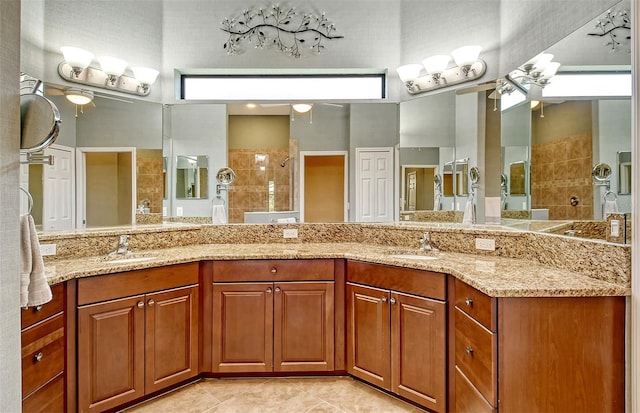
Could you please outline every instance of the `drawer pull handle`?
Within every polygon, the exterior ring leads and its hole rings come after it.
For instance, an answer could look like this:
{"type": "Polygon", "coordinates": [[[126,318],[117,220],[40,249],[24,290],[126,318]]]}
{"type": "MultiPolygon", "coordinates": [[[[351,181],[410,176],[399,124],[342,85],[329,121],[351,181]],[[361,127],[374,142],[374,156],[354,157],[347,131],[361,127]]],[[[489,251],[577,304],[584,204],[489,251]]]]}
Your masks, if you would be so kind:
{"type": "Polygon", "coordinates": [[[42,352],[38,352],[34,357],[34,361],[36,362],[40,362],[43,358],[43,356],[44,356],[42,352]]]}
{"type": "Polygon", "coordinates": [[[39,305],[35,307],[35,311],[39,312],[40,311],[42,310],[43,306],[44,305],[39,305]]]}
{"type": "Polygon", "coordinates": [[[268,288],[267,288],[266,292],[267,294],[271,294],[272,292],[272,288],[270,287],[268,288]]]}
{"type": "Polygon", "coordinates": [[[155,303],[156,302],[152,299],[151,298],[148,302],[148,303],[149,306],[153,306],[155,303]]]}
{"type": "Polygon", "coordinates": [[[281,291],[280,287],[276,287],[275,290],[276,293],[280,293],[281,291]]]}
{"type": "Polygon", "coordinates": [[[470,347],[466,347],[465,351],[467,355],[472,356],[473,356],[473,354],[474,350],[470,347]]]}
{"type": "Polygon", "coordinates": [[[143,308],[144,307],[144,303],[143,301],[139,301],[137,304],[138,309],[139,308],[143,308]]]}
{"type": "Polygon", "coordinates": [[[396,303],[396,299],[393,297],[391,297],[389,301],[391,304],[395,304],[396,303]]]}
{"type": "Polygon", "coordinates": [[[271,270],[272,275],[273,274],[276,274],[277,272],[277,270],[274,266],[271,270]]]}
{"type": "Polygon", "coordinates": [[[473,306],[473,301],[472,299],[467,297],[465,300],[465,304],[470,307],[473,306]]]}
{"type": "Polygon", "coordinates": [[[386,296],[382,296],[381,299],[382,302],[385,303],[387,302],[387,298],[386,296]]]}

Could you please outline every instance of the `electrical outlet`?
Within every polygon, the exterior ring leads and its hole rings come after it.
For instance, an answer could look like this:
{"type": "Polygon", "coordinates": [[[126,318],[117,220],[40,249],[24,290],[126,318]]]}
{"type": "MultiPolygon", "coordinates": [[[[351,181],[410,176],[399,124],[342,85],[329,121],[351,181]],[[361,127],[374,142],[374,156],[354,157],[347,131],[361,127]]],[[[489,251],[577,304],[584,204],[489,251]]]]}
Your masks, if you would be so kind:
{"type": "Polygon", "coordinates": [[[55,243],[53,244],[40,244],[40,251],[42,256],[51,256],[56,255],[56,245],[55,243]]]}
{"type": "Polygon", "coordinates": [[[165,217],[167,216],[167,209],[166,207],[162,207],[162,216],[165,217]]]}
{"type": "Polygon", "coordinates": [[[293,228],[291,229],[283,229],[283,238],[298,238],[298,229],[293,228]]]}
{"type": "Polygon", "coordinates": [[[610,232],[612,237],[619,237],[620,235],[620,224],[619,220],[611,220],[610,226],[610,232]]]}
{"type": "Polygon", "coordinates": [[[493,239],[476,238],[475,241],[476,245],[476,249],[478,250],[495,251],[495,240],[493,239]]]}
{"type": "Polygon", "coordinates": [[[183,207],[177,207],[176,210],[176,216],[183,216],[183,207]]]}

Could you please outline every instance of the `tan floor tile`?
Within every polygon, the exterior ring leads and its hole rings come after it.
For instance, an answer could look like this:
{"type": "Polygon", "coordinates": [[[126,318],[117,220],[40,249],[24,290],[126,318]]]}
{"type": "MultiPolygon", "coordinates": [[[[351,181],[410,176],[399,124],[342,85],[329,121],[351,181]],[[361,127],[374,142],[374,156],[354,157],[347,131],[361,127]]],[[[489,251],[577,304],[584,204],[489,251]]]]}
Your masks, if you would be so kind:
{"type": "Polygon", "coordinates": [[[143,404],[127,410],[128,413],[167,412],[196,413],[201,413],[214,406],[218,405],[222,402],[206,390],[206,388],[201,381],[184,387],[159,398],[151,400],[143,404]]]}

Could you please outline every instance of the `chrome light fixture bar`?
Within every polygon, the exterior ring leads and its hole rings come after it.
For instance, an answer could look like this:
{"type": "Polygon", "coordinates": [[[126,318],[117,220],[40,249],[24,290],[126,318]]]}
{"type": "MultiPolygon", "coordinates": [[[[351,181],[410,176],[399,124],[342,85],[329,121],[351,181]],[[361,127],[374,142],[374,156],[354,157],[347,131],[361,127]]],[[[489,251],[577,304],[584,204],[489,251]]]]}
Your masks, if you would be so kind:
{"type": "Polygon", "coordinates": [[[423,60],[423,64],[410,64],[398,67],[397,71],[401,81],[405,83],[407,90],[410,94],[416,94],[430,91],[474,80],[483,76],[486,71],[486,64],[483,60],[479,59],[479,54],[481,50],[481,46],[464,46],[452,51],[451,55],[456,63],[455,67],[447,68],[451,59],[449,55],[437,55],[428,57],[423,60]],[[422,68],[426,70],[427,75],[421,75],[422,68]]]}
{"type": "Polygon", "coordinates": [[[104,56],[97,57],[101,68],[89,66],[94,58],[93,54],[85,50],[74,47],[61,47],[65,59],[58,66],[58,73],[65,81],[141,96],[147,96],[150,92],[150,87],[155,81],[158,75],[158,70],[142,67],[131,67],[134,76],[130,76],[124,73],[127,67],[127,62],[119,58],[104,56]]]}

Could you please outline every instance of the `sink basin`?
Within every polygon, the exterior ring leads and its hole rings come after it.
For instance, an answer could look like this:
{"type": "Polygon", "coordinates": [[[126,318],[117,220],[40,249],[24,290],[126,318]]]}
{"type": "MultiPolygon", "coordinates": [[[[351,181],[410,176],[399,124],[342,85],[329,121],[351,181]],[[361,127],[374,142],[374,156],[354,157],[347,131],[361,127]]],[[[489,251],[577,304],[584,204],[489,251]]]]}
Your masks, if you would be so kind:
{"type": "Polygon", "coordinates": [[[114,264],[129,263],[142,262],[157,259],[157,255],[152,254],[148,253],[130,253],[123,255],[109,255],[105,257],[100,258],[98,261],[102,263],[114,264]]]}
{"type": "Polygon", "coordinates": [[[434,260],[439,258],[434,256],[429,255],[409,254],[393,254],[389,256],[392,258],[403,259],[424,260],[434,260]]]}

